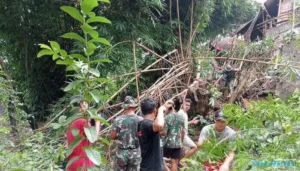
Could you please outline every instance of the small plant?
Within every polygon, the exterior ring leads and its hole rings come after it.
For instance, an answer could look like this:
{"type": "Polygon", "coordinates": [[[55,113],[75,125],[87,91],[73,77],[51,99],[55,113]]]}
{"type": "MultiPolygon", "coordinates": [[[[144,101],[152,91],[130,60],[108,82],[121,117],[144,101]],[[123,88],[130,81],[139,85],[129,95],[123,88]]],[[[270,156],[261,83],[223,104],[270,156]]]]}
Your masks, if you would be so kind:
{"type": "MultiPolygon", "coordinates": [[[[107,0],[78,0],[80,10],[70,6],[62,6],[61,9],[79,22],[82,36],[74,32],[70,32],[63,35],[60,37],[67,39],[72,39],[82,44],[83,50],[79,53],[73,53],[69,54],[63,49],[61,47],[59,43],[55,41],[50,41],[50,46],[43,44],[39,44],[42,49],[38,54],[37,57],[41,57],[47,55],[51,55],[53,60],[55,61],[57,65],[65,65],[68,73],[69,80],[68,84],[64,89],[64,91],[72,94],[82,95],[84,99],[82,99],[90,104],[97,104],[106,101],[107,97],[97,88],[99,84],[110,83],[108,79],[100,76],[99,66],[103,63],[112,63],[108,58],[103,58],[92,60],[92,57],[96,55],[96,52],[101,52],[101,49],[105,46],[112,46],[107,39],[100,37],[96,29],[98,27],[97,23],[102,23],[109,24],[111,23],[106,17],[98,16],[93,11],[94,8],[98,7],[98,1],[109,3],[107,0]]],[[[57,123],[52,123],[53,129],[58,129],[66,126],[76,119],[80,118],[93,119],[98,120],[106,124],[108,124],[105,120],[97,115],[96,109],[89,108],[86,113],[69,117],[63,116],[59,118],[57,123]]],[[[94,148],[86,148],[85,151],[89,159],[96,165],[100,165],[101,161],[101,156],[98,150],[94,148]]],[[[94,126],[83,129],[88,139],[93,144],[97,139],[96,128],[94,126]]],[[[78,134],[78,130],[72,130],[73,135],[76,136],[76,140],[71,144],[69,146],[66,152],[67,157],[73,150],[83,139],[78,134]]],[[[78,101],[80,99],[74,99],[71,103],[78,101]]],[[[71,164],[72,160],[67,164],[67,165],[71,164]]]]}

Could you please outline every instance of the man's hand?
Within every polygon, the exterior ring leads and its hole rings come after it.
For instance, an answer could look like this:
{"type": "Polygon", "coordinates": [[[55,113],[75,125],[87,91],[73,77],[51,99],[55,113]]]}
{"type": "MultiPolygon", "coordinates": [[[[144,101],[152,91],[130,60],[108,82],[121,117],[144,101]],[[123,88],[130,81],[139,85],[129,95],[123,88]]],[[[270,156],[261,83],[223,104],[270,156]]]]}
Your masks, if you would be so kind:
{"type": "Polygon", "coordinates": [[[185,90],[181,92],[181,96],[184,100],[187,95],[188,89],[185,89],[185,90]]]}
{"type": "Polygon", "coordinates": [[[174,105],[174,104],[173,100],[168,100],[168,102],[167,100],[163,106],[164,108],[165,113],[166,112],[167,112],[171,110],[172,110],[172,109],[174,105]]]}
{"type": "Polygon", "coordinates": [[[220,168],[219,167],[219,171],[230,171],[229,166],[226,164],[222,164],[220,168]]]}
{"type": "Polygon", "coordinates": [[[189,124],[197,124],[201,121],[197,118],[199,117],[194,117],[190,122],[189,120],[189,124]]]}
{"type": "Polygon", "coordinates": [[[241,70],[238,68],[234,68],[233,71],[235,72],[239,72],[241,70]]]}

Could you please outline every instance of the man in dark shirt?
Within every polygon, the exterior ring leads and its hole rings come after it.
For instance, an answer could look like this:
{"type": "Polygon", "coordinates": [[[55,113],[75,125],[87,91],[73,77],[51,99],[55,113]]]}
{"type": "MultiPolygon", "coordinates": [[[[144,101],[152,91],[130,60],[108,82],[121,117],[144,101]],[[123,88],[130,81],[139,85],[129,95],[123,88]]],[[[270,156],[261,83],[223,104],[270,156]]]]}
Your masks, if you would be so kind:
{"type": "Polygon", "coordinates": [[[145,98],[141,103],[141,110],[144,116],[144,120],[140,121],[138,125],[138,135],[140,144],[141,152],[142,159],[140,167],[140,171],[164,171],[163,162],[163,156],[162,149],[160,143],[160,131],[162,131],[164,126],[164,116],[168,111],[172,107],[173,103],[172,101],[168,101],[162,106],[157,110],[156,107],[156,103],[155,99],[151,98],[145,98]]]}

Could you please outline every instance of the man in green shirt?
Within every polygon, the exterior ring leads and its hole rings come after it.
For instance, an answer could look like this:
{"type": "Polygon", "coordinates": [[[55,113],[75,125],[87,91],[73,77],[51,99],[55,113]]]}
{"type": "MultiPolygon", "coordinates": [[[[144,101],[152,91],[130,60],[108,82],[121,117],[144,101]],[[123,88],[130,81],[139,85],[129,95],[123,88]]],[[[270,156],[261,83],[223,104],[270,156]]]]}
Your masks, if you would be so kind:
{"type": "Polygon", "coordinates": [[[228,65],[221,71],[217,73],[222,74],[223,74],[223,79],[225,82],[225,86],[229,87],[230,91],[229,96],[230,97],[234,89],[234,83],[236,76],[235,78],[235,73],[239,71],[239,69],[235,68],[233,68],[229,65],[228,65]]]}
{"type": "Polygon", "coordinates": [[[135,110],[138,105],[134,101],[133,97],[129,96],[126,96],[122,107],[124,110],[124,114],[116,118],[112,126],[111,139],[113,140],[117,140],[118,148],[115,158],[115,171],[137,171],[139,166],[141,157],[140,158],[140,153],[139,142],[137,132],[138,122],[144,119],[143,118],[135,114],[135,110]]]}
{"type": "Polygon", "coordinates": [[[172,112],[166,116],[164,128],[160,135],[166,136],[164,138],[163,152],[163,156],[167,158],[171,158],[171,171],[177,171],[178,163],[181,158],[181,149],[183,144],[183,140],[185,132],[184,123],[184,118],[180,115],[174,111],[172,112]]]}

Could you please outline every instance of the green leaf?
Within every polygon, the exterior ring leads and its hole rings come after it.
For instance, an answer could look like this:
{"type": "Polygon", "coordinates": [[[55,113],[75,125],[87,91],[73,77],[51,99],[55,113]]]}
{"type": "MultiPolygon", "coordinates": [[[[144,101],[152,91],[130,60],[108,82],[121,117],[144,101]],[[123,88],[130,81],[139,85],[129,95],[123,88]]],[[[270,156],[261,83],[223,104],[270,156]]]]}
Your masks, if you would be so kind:
{"type": "Polygon", "coordinates": [[[59,36],[67,39],[74,39],[79,41],[83,43],[85,43],[85,39],[78,34],[73,32],[70,32],[65,34],[61,36],[59,36]]]}
{"type": "Polygon", "coordinates": [[[90,17],[95,17],[97,15],[93,12],[89,12],[87,15],[90,17]]]}
{"type": "Polygon", "coordinates": [[[43,44],[39,44],[40,48],[48,49],[49,50],[53,50],[47,45],[43,44]]]}
{"type": "Polygon", "coordinates": [[[96,109],[91,109],[87,110],[87,111],[91,117],[94,116],[98,115],[97,114],[97,113],[96,109]]]}
{"type": "Polygon", "coordinates": [[[108,139],[100,137],[99,140],[107,145],[110,145],[110,141],[108,139]]]}
{"type": "Polygon", "coordinates": [[[70,16],[79,21],[82,23],[84,22],[84,18],[76,8],[68,6],[62,6],[60,9],[69,14],[70,16]]]}
{"type": "Polygon", "coordinates": [[[79,130],[77,129],[72,129],[71,131],[73,136],[75,137],[79,134],[79,130]]]}
{"type": "Polygon", "coordinates": [[[64,126],[65,126],[78,119],[83,118],[84,118],[84,115],[74,115],[70,117],[64,122],[64,126]]]}
{"type": "Polygon", "coordinates": [[[86,148],[85,151],[89,159],[96,165],[100,165],[101,160],[101,156],[99,152],[96,150],[92,148],[86,148]]]}
{"type": "Polygon", "coordinates": [[[58,123],[51,123],[50,126],[52,126],[53,129],[59,129],[62,125],[58,123]]]}
{"type": "Polygon", "coordinates": [[[102,59],[97,59],[90,62],[92,63],[112,63],[112,61],[107,58],[100,58],[102,59]]]}
{"type": "Polygon", "coordinates": [[[72,65],[71,65],[67,67],[66,70],[67,71],[71,71],[75,70],[74,66],[72,65]]]}
{"type": "Polygon", "coordinates": [[[71,58],[76,58],[82,60],[80,61],[87,62],[88,61],[87,58],[80,54],[70,54],[69,56],[73,57],[71,58]]]}
{"type": "Polygon", "coordinates": [[[84,32],[89,34],[90,35],[92,36],[90,37],[97,38],[99,36],[98,32],[93,29],[93,27],[92,27],[86,23],[84,23],[81,27],[84,32]]]}
{"type": "Polygon", "coordinates": [[[91,42],[88,42],[88,47],[87,51],[88,53],[94,51],[96,49],[98,48],[95,46],[96,45],[91,42]]]}
{"type": "Polygon", "coordinates": [[[106,158],[105,157],[101,157],[101,163],[106,164],[107,162],[106,158]]]}
{"type": "Polygon", "coordinates": [[[64,92],[66,92],[72,90],[75,86],[74,82],[75,83],[75,81],[74,81],[72,82],[71,82],[64,88],[64,92]]]}
{"type": "Polygon", "coordinates": [[[67,168],[73,163],[80,158],[82,157],[79,156],[77,156],[73,158],[67,163],[66,168],[67,168]]]}
{"type": "Polygon", "coordinates": [[[63,124],[63,122],[65,122],[67,117],[65,116],[60,116],[58,120],[59,124],[63,124]]]}
{"type": "Polygon", "coordinates": [[[67,52],[64,50],[62,48],[59,52],[61,56],[65,59],[67,56],[67,52]]]}
{"type": "Polygon", "coordinates": [[[290,79],[292,83],[293,82],[296,80],[296,75],[293,71],[290,75],[290,79]]]}
{"type": "Polygon", "coordinates": [[[110,3],[110,1],[108,0],[98,0],[99,2],[110,3]]]}
{"type": "Polygon", "coordinates": [[[92,143],[94,143],[97,139],[98,135],[97,134],[96,128],[94,126],[90,126],[92,127],[84,128],[84,130],[85,134],[88,140],[92,143]]]}
{"type": "Polygon", "coordinates": [[[83,139],[82,137],[79,137],[75,138],[75,139],[68,147],[66,152],[66,156],[68,156],[73,152],[74,148],[78,146],[80,144],[83,139]]]}
{"type": "Polygon", "coordinates": [[[100,91],[98,90],[91,90],[93,91],[89,92],[92,96],[96,103],[99,103],[101,95],[100,91]]]}
{"type": "Polygon", "coordinates": [[[54,53],[52,51],[47,49],[44,49],[40,51],[37,55],[38,58],[46,55],[51,55],[54,53]]]}
{"type": "Polygon", "coordinates": [[[90,42],[96,42],[104,44],[110,46],[112,46],[108,40],[104,38],[95,38],[89,41],[90,42]]]}
{"type": "Polygon", "coordinates": [[[92,116],[91,119],[94,119],[99,121],[107,126],[109,126],[110,125],[108,121],[103,118],[99,116],[92,116]]]}
{"type": "Polygon", "coordinates": [[[100,75],[100,73],[98,69],[91,68],[89,71],[90,73],[97,77],[101,76],[100,75]]]}
{"type": "Polygon", "coordinates": [[[51,45],[53,51],[57,53],[60,51],[60,45],[55,41],[50,41],[50,45],[51,45]]]}
{"type": "Polygon", "coordinates": [[[104,17],[100,16],[94,16],[96,17],[92,17],[87,20],[86,23],[91,23],[98,22],[102,23],[111,24],[111,21],[104,17]]]}
{"type": "Polygon", "coordinates": [[[82,82],[82,80],[75,80],[77,81],[73,81],[69,83],[67,87],[64,88],[65,93],[66,92],[71,90],[75,88],[75,86],[82,82]]]}
{"type": "Polygon", "coordinates": [[[55,60],[59,58],[60,57],[56,54],[53,54],[52,59],[55,60]]]}
{"type": "Polygon", "coordinates": [[[101,83],[105,82],[103,83],[109,83],[111,81],[109,79],[105,78],[98,78],[94,80],[101,83]]]}
{"type": "Polygon", "coordinates": [[[64,61],[62,60],[57,60],[56,63],[58,65],[69,65],[73,64],[73,60],[69,59],[64,61]]]}
{"type": "Polygon", "coordinates": [[[84,0],[82,4],[81,8],[83,12],[83,13],[87,14],[93,9],[98,6],[98,4],[97,0],[84,0]]]}

